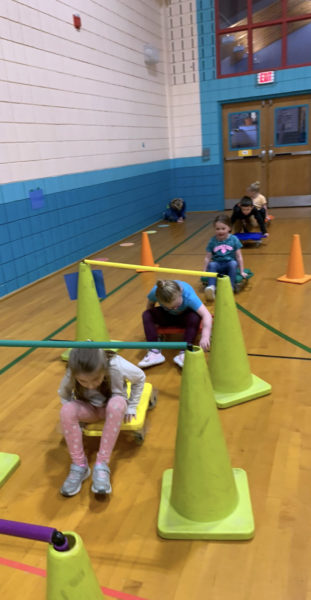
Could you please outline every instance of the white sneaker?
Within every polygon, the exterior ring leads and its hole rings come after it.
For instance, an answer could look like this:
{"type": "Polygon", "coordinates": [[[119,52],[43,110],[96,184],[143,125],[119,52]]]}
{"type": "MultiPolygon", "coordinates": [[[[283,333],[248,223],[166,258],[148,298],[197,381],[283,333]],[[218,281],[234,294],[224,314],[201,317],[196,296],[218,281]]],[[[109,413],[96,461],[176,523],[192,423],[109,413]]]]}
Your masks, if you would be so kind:
{"type": "Polygon", "coordinates": [[[183,368],[184,364],[184,359],[185,355],[184,351],[181,351],[180,353],[173,358],[174,363],[178,365],[181,368],[183,368]]]}
{"type": "Polygon", "coordinates": [[[204,290],[205,297],[206,299],[211,301],[215,299],[215,285],[209,285],[211,286],[207,286],[204,290]]]}
{"type": "Polygon", "coordinates": [[[155,352],[151,350],[150,349],[145,356],[138,364],[139,367],[144,368],[154,366],[160,364],[162,364],[165,360],[165,358],[161,352],[155,352]]]}

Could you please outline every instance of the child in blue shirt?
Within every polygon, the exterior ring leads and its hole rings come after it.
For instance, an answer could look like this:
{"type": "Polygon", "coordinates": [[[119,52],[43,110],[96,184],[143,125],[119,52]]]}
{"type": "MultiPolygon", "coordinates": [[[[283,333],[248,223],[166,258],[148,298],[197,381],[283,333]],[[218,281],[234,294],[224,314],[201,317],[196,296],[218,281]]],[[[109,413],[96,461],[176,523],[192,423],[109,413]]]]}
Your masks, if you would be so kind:
{"type": "Polygon", "coordinates": [[[179,223],[184,221],[186,217],[186,205],[185,201],[181,198],[174,198],[167,206],[166,210],[163,216],[164,220],[167,220],[173,222],[177,222],[179,223]]]}
{"type": "MultiPolygon", "coordinates": [[[[247,274],[244,270],[243,258],[241,251],[242,244],[236,236],[231,234],[231,222],[229,216],[222,214],[216,217],[214,221],[214,226],[215,234],[209,242],[206,249],[207,253],[204,262],[204,270],[221,274],[229,275],[233,291],[235,286],[237,267],[238,265],[242,277],[246,278],[247,274]]],[[[215,299],[216,281],[214,277],[208,279],[208,284],[204,291],[207,300],[211,300],[215,299]]]]}
{"type": "MultiPolygon", "coordinates": [[[[162,326],[185,327],[184,339],[188,344],[193,344],[201,322],[202,320],[202,330],[200,342],[200,346],[206,351],[209,347],[212,322],[212,318],[209,312],[200,299],[189,284],[185,282],[176,280],[159,280],[149,293],[147,307],[142,316],[145,334],[147,341],[152,342],[158,340],[157,325],[162,326]],[[160,306],[154,306],[157,302],[160,306]]],[[[158,349],[151,349],[138,364],[139,367],[144,368],[163,363],[166,359],[158,349]]],[[[179,367],[183,368],[184,358],[184,353],[182,350],[173,360],[179,367]]]]}

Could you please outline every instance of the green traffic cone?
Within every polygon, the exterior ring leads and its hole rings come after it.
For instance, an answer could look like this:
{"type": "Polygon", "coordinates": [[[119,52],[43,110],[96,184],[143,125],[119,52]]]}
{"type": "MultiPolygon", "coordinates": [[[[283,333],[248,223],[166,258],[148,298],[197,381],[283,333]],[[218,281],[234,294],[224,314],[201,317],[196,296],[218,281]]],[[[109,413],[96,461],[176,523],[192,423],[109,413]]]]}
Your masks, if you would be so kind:
{"type": "MultiPolygon", "coordinates": [[[[102,312],[91,268],[88,264],[81,262],[79,266],[78,286],[77,307],[76,330],[75,341],[84,341],[88,340],[95,341],[110,341],[109,335],[102,312]]],[[[68,361],[70,349],[64,351],[61,356],[62,360],[68,361]]]]}
{"type": "Polygon", "coordinates": [[[69,550],[61,552],[57,550],[50,544],[48,548],[47,559],[47,600],[58,600],[67,598],[71,600],[103,600],[107,599],[102,592],[91,565],[89,557],[84,547],[82,540],[78,534],[71,532],[63,532],[69,543],[69,550]]]}
{"type": "Polygon", "coordinates": [[[239,319],[230,281],[228,276],[217,277],[217,286],[211,348],[208,365],[217,406],[221,408],[227,407],[266,395],[271,392],[271,385],[255,375],[251,373],[239,319]]]}
{"type": "Polygon", "coordinates": [[[194,352],[186,351],[182,376],[174,468],[164,471],[158,522],[158,532],[161,537],[175,539],[247,539],[253,536],[254,525],[246,473],[241,469],[232,469],[230,463],[220,422],[204,354],[201,348],[194,347],[194,352]]]}
{"type": "Polygon", "coordinates": [[[0,452],[0,487],[5,483],[12,473],[16,470],[20,463],[20,457],[15,454],[0,452]]]}

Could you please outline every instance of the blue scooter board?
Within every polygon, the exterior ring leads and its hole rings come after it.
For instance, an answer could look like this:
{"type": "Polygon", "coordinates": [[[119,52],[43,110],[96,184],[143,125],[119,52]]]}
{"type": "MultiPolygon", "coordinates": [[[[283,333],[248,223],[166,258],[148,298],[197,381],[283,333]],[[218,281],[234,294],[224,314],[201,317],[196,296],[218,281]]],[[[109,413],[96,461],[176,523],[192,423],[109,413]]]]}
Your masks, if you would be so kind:
{"type": "Polygon", "coordinates": [[[236,233],[235,236],[240,240],[242,244],[246,243],[250,243],[250,244],[254,243],[256,247],[260,246],[262,239],[265,236],[261,233],[255,232],[244,232],[242,233],[236,233]]]}

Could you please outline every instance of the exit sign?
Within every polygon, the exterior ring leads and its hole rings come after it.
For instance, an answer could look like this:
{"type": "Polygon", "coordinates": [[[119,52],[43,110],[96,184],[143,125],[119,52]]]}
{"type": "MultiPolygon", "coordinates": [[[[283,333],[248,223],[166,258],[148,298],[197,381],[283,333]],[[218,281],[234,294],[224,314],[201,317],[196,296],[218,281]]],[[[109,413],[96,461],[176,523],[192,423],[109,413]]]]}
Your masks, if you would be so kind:
{"type": "Polygon", "coordinates": [[[257,74],[257,83],[260,84],[264,84],[273,83],[275,80],[275,72],[273,71],[264,71],[266,72],[261,72],[257,74]]]}

